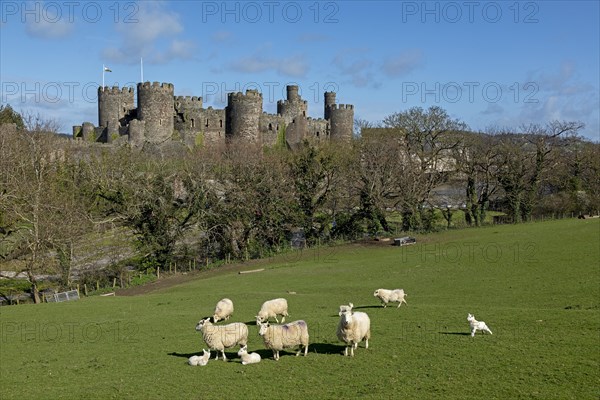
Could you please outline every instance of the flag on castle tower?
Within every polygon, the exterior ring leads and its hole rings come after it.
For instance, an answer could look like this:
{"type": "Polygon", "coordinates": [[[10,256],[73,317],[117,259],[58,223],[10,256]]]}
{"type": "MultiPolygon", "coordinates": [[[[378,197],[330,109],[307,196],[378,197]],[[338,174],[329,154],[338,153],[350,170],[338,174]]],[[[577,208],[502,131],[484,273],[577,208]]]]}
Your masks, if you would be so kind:
{"type": "Polygon", "coordinates": [[[108,67],[104,66],[104,71],[107,72],[112,72],[112,70],[108,67]]]}

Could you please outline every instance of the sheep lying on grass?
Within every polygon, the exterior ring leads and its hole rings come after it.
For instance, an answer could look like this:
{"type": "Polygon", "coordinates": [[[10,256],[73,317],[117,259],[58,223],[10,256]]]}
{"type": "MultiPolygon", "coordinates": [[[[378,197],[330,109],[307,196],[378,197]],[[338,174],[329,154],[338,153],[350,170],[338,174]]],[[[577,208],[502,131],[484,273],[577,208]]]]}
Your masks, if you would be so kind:
{"type": "Polygon", "coordinates": [[[193,356],[188,359],[188,364],[192,366],[205,366],[208,362],[210,358],[210,351],[203,349],[203,355],[201,356],[193,356]]]}
{"type": "Polygon", "coordinates": [[[302,350],[302,345],[304,348],[304,356],[307,356],[309,337],[308,328],[306,322],[302,320],[298,320],[284,325],[269,325],[269,323],[260,323],[259,335],[262,336],[265,346],[273,351],[274,360],[279,360],[279,351],[284,349],[298,346],[299,349],[295,356],[298,356],[302,350]]]}
{"type": "Polygon", "coordinates": [[[279,323],[279,320],[277,319],[277,315],[282,315],[281,323],[285,322],[285,317],[289,316],[288,311],[288,304],[286,298],[278,298],[270,300],[264,302],[256,318],[257,325],[264,322],[268,322],[269,317],[275,318],[276,322],[279,323]]]}
{"type": "Polygon", "coordinates": [[[244,365],[258,363],[262,360],[260,354],[256,353],[257,352],[249,353],[247,351],[247,347],[245,346],[239,350],[237,354],[241,357],[242,364],[244,365]]]}
{"type": "Polygon", "coordinates": [[[374,296],[379,298],[382,302],[382,306],[385,308],[389,302],[399,302],[398,309],[403,303],[407,304],[405,298],[406,294],[405,294],[403,289],[387,290],[389,289],[378,289],[374,292],[374,296]]]}
{"type": "Polygon", "coordinates": [[[203,338],[210,350],[217,350],[216,358],[217,360],[219,356],[220,351],[225,362],[226,360],[224,349],[239,345],[242,347],[247,345],[248,335],[248,329],[246,325],[238,322],[225,325],[213,325],[210,321],[210,317],[199,321],[196,327],[196,330],[202,332],[203,338]]]}
{"type": "Polygon", "coordinates": [[[492,335],[492,331],[488,328],[485,322],[481,321],[477,321],[473,315],[469,313],[467,319],[470,325],[471,331],[471,336],[474,337],[477,330],[481,330],[484,335],[486,331],[487,332],[491,335],[492,335]]]}
{"type": "Polygon", "coordinates": [[[351,311],[353,307],[353,303],[349,303],[348,305],[340,305],[339,310],[339,311],[338,315],[340,316],[346,311],[351,311]]]}
{"type": "Polygon", "coordinates": [[[348,356],[348,350],[350,347],[350,356],[354,357],[354,349],[358,348],[358,343],[365,339],[365,348],[368,348],[368,341],[370,338],[370,318],[365,312],[353,312],[350,310],[346,310],[342,313],[337,330],[337,337],[346,344],[344,356],[348,356]]]}
{"type": "Polygon", "coordinates": [[[214,311],[213,320],[215,324],[220,320],[228,320],[231,315],[232,315],[234,310],[233,303],[230,299],[224,298],[217,303],[214,311]]]}

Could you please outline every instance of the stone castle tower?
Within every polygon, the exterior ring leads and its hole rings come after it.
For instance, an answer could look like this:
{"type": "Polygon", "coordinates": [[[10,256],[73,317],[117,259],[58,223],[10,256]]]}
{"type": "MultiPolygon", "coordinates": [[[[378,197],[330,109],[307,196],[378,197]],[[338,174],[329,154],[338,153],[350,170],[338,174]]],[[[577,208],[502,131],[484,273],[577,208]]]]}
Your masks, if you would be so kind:
{"type": "Polygon", "coordinates": [[[226,131],[228,136],[241,138],[250,142],[257,142],[259,139],[259,121],[262,113],[263,101],[262,94],[255,90],[247,90],[245,94],[239,93],[228,93],[228,104],[226,110],[227,121],[226,124],[226,131]]]}
{"type": "Polygon", "coordinates": [[[174,88],[172,84],[168,83],[159,84],[158,82],[151,83],[145,82],[137,85],[138,108],[137,119],[145,123],[145,135],[146,141],[153,143],[162,143],[172,138],[174,130],[174,88]]]}
{"type": "Polygon", "coordinates": [[[244,93],[228,93],[228,105],[223,109],[203,108],[203,98],[194,96],[174,96],[174,87],[172,83],[144,82],[137,84],[137,108],[134,104],[134,92],[133,88],[103,87],[98,88],[98,128],[89,122],[73,127],[73,137],[85,140],[110,143],[116,140],[129,142],[135,145],[146,143],[159,144],[178,139],[189,145],[201,145],[224,144],[228,140],[241,140],[251,143],[270,145],[283,141],[290,147],[294,147],[306,137],[312,137],[322,140],[351,140],[353,136],[354,109],[352,105],[336,104],[336,92],[325,92],[324,119],[307,117],[309,103],[301,98],[298,85],[286,86],[287,99],[277,101],[277,115],[263,112],[263,95],[256,90],[248,90],[244,93]]]}
{"type": "Polygon", "coordinates": [[[132,114],[135,113],[134,96],[134,92],[132,88],[106,87],[98,87],[98,112],[99,126],[104,128],[99,134],[99,138],[106,142],[110,142],[114,138],[120,137],[124,132],[122,128],[126,126],[132,118],[132,114]]]}

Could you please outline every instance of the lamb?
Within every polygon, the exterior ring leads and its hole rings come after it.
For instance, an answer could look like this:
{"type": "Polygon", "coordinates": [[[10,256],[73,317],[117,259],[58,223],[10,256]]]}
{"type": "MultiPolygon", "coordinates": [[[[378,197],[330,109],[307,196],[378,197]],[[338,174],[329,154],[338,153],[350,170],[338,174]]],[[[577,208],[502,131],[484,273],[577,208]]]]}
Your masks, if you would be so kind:
{"type": "Polygon", "coordinates": [[[269,325],[269,323],[260,323],[259,335],[262,336],[265,346],[273,351],[273,356],[275,360],[279,360],[279,352],[285,348],[291,348],[296,346],[300,346],[296,355],[297,357],[302,351],[302,345],[304,348],[304,356],[307,356],[309,337],[308,328],[306,322],[302,320],[298,320],[284,325],[269,325]]]}
{"type": "Polygon", "coordinates": [[[216,350],[217,352],[215,359],[217,360],[219,356],[220,351],[225,362],[226,360],[224,349],[239,345],[242,347],[247,345],[248,337],[248,327],[243,323],[238,322],[225,325],[214,325],[210,322],[210,318],[200,319],[196,327],[196,331],[202,332],[203,338],[210,350],[216,350]]]}
{"type": "Polygon", "coordinates": [[[279,323],[279,320],[277,319],[277,315],[282,315],[281,323],[285,322],[285,317],[289,316],[288,311],[288,304],[286,298],[279,298],[270,300],[264,302],[261,308],[256,317],[256,321],[257,325],[264,322],[268,322],[268,319],[272,317],[275,318],[276,322],[279,323]]]}
{"type": "Polygon", "coordinates": [[[247,347],[245,346],[239,350],[237,354],[241,357],[242,363],[244,365],[258,363],[261,361],[261,355],[255,352],[249,354],[247,351],[247,347]]]}
{"type": "Polygon", "coordinates": [[[350,310],[351,311],[353,307],[353,303],[348,303],[348,305],[340,305],[339,310],[339,311],[338,315],[341,316],[346,310],[350,310]]]}
{"type": "Polygon", "coordinates": [[[370,330],[370,318],[365,312],[353,312],[350,310],[345,310],[342,314],[337,329],[337,337],[346,344],[344,356],[348,356],[348,349],[350,349],[350,356],[354,357],[354,349],[358,348],[358,343],[365,339],[365,348],[368,348],[368,341],[371,335],[370,330]]]}
{"type": "Polygon", "coordinates": [[[189,365],[194,366],[205,366],[208,362],[210,358],[210,351],[203,349],[203,355],[201,356],[193,356],[189,358],[188,363],[189,365]]]}
{"type": "Polygon", "coordinates": [[[214,312],[213,318],[213,322],[216,323],[220,320],[228,320],[231,315],[232,315],[234,310],[233,303],[230,299],[224,298],[217,303],[214,312]]]}
{"type": "Polygon", "coordinates": [[[407,304],[406,300],[404,299],[407,294],[405,294],[403,289],[387,290],[389,289],[378,289],[374,292],[374,296],[379,298],[382,302],[382,306],[385,308],[389,302],[399,302],[398,309],[403,303],[407,304]]]}
{"type": "Polygon", "coordinates": [[[481,330],[484,335],[486,331],[487,332],[492,336],[492,332],[488,327],[485,322],[481,321],[477,321],[473,315],[469,313],[467,319],[470,325],[471,329],[471,336],[474,337],[477,330],[481,330]]]}

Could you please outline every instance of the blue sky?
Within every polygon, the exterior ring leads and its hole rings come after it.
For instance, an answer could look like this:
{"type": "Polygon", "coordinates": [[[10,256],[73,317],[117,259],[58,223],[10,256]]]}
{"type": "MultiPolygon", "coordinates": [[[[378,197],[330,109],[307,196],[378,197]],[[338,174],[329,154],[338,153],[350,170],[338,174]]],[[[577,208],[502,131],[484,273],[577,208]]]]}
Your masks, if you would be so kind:
{"type": "Polygon", "coordinates": [[[3,0],[0,4],[0,60],[1,102],[18,110],[39,113],[60,122],[63,132],[71,132],[71,126],[87,120],[97,124],[96,88],[102,83],[102,65],[113,70],[105,74],[105,85],[135,85],[140,79],[140,61],[143,57],[144,80],[174,83],[176,95],[202,95],[205,106],[224,107],[227,92],[258,88],[263,94],[265,112],[275,112],[277,100],[284,98],[286,84],[299,84],[303,98],[309,101],[309,116],[323,117],[323,91],[335,90],[338,102],[354,104],[356,117],[377,122],[387,115],[413,107],[440,106],[475,130],[560,120],[585,122],[583,136],[599,141],[600,117],[600,10],[598,1],[256,1],[244,2],[198,1],[89,2],[75,1],[28,2],[3,0]]]}

